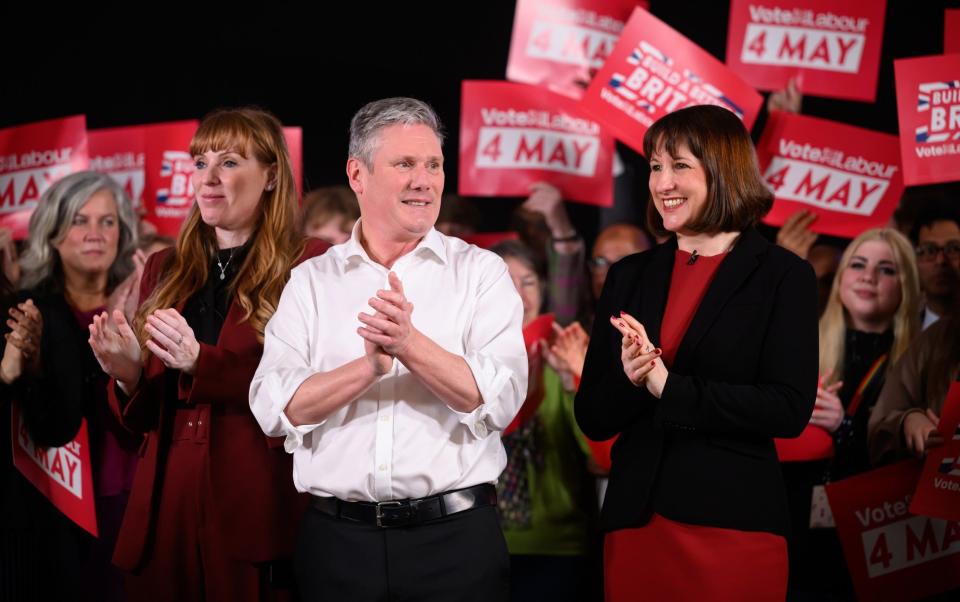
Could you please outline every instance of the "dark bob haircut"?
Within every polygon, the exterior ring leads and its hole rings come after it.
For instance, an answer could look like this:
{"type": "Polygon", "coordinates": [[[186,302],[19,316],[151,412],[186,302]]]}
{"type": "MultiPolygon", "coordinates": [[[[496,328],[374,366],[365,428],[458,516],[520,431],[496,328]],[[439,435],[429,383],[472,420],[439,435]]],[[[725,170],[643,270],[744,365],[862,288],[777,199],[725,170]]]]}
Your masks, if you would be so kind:
{"type": "MultiPolygon", "coordinates": [[[[658,152],[664,150],[672,157],[676,156],[678,147],[685,145],[705,168],[707,180],[707,199],[700,213],[692,217],[686,227],[695,232],[711,234],[744,230],[755,225],[773,206],[773,194],[762,179],[753,145],[748,132],[739,118],[727,109],[710,105],[701,105],[682,109],[664,116],[645,133],[642,153],[649,159],[658,152]]],[[[670,234],[664,227],[662,219],[651,198],[647,210],[648,227],[661,237],[670,234]]]]}

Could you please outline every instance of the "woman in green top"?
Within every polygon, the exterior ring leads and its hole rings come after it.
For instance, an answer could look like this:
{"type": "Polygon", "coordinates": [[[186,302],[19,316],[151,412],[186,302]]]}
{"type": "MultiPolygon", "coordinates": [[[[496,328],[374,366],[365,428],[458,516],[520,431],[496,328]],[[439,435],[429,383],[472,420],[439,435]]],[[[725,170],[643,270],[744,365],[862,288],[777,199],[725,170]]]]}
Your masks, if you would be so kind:
{"type": "MultiPolygon", "coordinates": [[[[586,468],[591,451],[573,416],[574,376],[566,365],[555,360],[545,341],[537,341],[531,349],[528,393],[521,416],[527,417],[502,439],[508,454],[508,463],[498,485],[499,503],[504,532],[511,558],[511,599],[518,600],[582,601],[599,599],[599,562],[591,562],[593,519],[596,513],[595,481],[586,468]]],[[[528,248],[518,241],[505,241],[490,249],[503,258],[523,303],[525,328],[538,317],[542,303],[543,282],[536,270],[533,257],[528,248]]]]}

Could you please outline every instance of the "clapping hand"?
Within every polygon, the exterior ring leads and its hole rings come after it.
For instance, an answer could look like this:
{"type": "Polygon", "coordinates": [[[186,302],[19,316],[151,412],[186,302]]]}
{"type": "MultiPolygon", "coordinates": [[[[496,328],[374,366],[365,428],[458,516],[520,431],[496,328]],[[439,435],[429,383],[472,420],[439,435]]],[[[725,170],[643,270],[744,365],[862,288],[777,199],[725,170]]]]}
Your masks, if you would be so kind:
{"type": "Polygon", "coordinates": [[[809,423],[818,426],[832,433],[838,429],[843,420],[844,410],[842,403],[837,393],[843,386],[843,381],[827,384],[834,373],[830,369],[819,379],[815,406],[809,423]]]}
{"type": "Polygon", "coordinates": [[[610,317],[611,323],[620,333],[622,337],[621,360],[626,377],[637,387],[645,386],[649,389],[648,378],[659,366],[665,373],[665,367],[659,357],[662,352],[659,348],[654,348],[648,339],[644,327],[629,314],[621,312],[621,317],[610,317]]]}
{"type": "Polygon", "coordinates": [[[42,315],[31,299],[9,309],[10,317],[7,321],[7,325],[11,328],[11,332],[5,335],[6,345],[0,365],[0,377],[5,383],[10,384],[22,375],[25,369],[36,373],[40,367],[39,359],[40,343],[43,326],[42,315]]]}

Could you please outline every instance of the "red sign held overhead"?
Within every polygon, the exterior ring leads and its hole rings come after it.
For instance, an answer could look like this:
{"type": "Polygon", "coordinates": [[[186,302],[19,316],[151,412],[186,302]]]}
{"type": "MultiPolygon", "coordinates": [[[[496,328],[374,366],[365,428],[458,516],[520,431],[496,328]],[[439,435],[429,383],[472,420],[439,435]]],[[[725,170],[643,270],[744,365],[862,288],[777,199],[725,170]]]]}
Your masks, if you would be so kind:
{"type": "Polygon", "coordinates": [[[656,120],[669,113],[688,106],[710,104],[727,108],[743,120],[749,130],[756,118],[763,99],[756,90],[705,51],[643,9],[638,8],[634,11],[620,37],[616,47],[592,82],[582,102],[583,108],[592,114],[622,141],[638,151],[642,149],[643,134],[656,120]]]}
{"type": "Polygon", "coordinates": [[[790,78],[800,76],[802,91],[806,94],[871,102],[875,100],[886,0],[857,0],[839,3],[834,0],[733,0],[731,4],[726,59],[729,67],[759,89],[776,90],[785,88],[790,78]]]}
{"type": "Polygon", "coordinates": [[[189,152],[190,142],[198,126],[196,120],[144,126],[145,136],[145,179],[144,202],[146,213],[145,219],[153,223],[161,235],[177,237],[181,225],[194,203],[194,192],[191,177],[195,166],[189,152]]]}
{"type": "Polygon", "coordinates": [[[131,126],[87,131],[90,159],[89,169],[109,175],[121,185],[137,211],[142,211],[145,176],[144,126],[131,126]]]}
{"type": "Polygon", "coordinates": [[[11,422],[14,464],[27,480],[35,487],[56,507],[71,520],[94,536],[98,536],[95,508],[95,496],[86,419],[82,420],[80,428],[74,439],[62,447],[54,448],[43,448],[35,445],[24,423],[17,404],[11,404],[11,422]]]}
{"type": "Polygon", "coordinates": [[[774,226],[780,226],[795,212],[805,208],[818,216],[810,227],[815,232],[852,239],[864,230],[885,226],[896,207],[903,189],[896,137],[826,120],[775,111],[770,117],[757,147],[761,170],[767,183],[774,192],[776,200],[773,208],[763,221],[774,226]]]}
{"type": "Polygon", "coordinates": [[[593,76],[613,49],[626,20],[638,4],[645,6],[649,3],[626,0],[518,0],[507,68],[507,79],[517,82],[541,86],[574,99],[580,99],[593,76]]]}
{"type": "Polygon", "coordinates": [[[944,20],[944,54],[960,53],[960,9],[946,9],[944,20]]]}
{"type": "Polygon", "coordinates": [[[960,53],[899,60],[894,61],[899,121],[901,151],[905,182],[907,186],[960,180],[960,53]]]}
{"type": "Polygon", "coordinates": [[[531,183],[546,181],[558,187],[566,199],[604,206],[612,205],[612,169],[613,139],[592,119],[583,115],[574,101],[531,86],[506,82],[464,81],[463,85],[461,118],[459,194],[471,196],[527,196],[531,183]]]}
{"type": "Polygon", "coordinates": [[[912,494],[920,472],[920,463],[914,459],[899,463],[826,485],[826,492],[858,600],[915,600],[960,587],[960,522],[913,515],[909,510],[912,494]]]}
{"type": "Polygon", "coordinates": [[[0,226],[11,229],[16,240],[26,238],[28,233],[29,219],[43,192],[63,176],[88,168],[88,152],[85,117],[81,115],[29,124],[0,130],[0,226]]]}

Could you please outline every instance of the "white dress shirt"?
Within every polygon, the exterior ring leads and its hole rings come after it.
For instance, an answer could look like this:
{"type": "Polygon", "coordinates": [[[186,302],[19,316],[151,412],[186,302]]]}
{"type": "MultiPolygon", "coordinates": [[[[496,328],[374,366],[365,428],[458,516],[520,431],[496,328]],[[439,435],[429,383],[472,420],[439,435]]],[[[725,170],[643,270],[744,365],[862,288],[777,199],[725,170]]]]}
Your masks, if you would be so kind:
{"type": "Polygon", "coordinates": [[[462,357],[470,368],[484,402],[470,414],[455,411],[423,385],[421,381],[395,358],[392,369],[355,400],[340,408],[319,424],[293,426],[283,411],[301,384],[314,373],[333,370],[364,355],[364,339],[357,333],[359,313],[374,313],[367,301],[380,289],[389,289],[387,269],[370,258],[358,240],[359,220],[349,240],[296,267],[266,328],[263,357],[251,384],[250,402],[253,413],[267,436],[286,436],[285,449],[294,455],[294,483],[298,490],[348,500],[379,501],[422,497],[478,484],[496,482],[507,461],[499,435],[517,413],[526,395],[528,365],[522,334],[522,304],[503,261],[494,254],[431,229],[416,248],[396,261],[392,269],[400,278],[407,301],[413,302],[412,325],[447,351],[462,357]]]}

